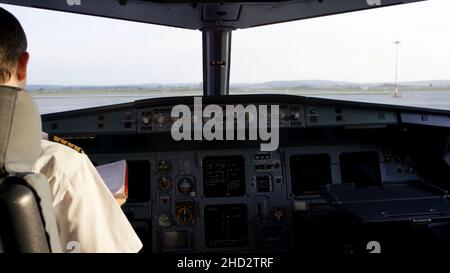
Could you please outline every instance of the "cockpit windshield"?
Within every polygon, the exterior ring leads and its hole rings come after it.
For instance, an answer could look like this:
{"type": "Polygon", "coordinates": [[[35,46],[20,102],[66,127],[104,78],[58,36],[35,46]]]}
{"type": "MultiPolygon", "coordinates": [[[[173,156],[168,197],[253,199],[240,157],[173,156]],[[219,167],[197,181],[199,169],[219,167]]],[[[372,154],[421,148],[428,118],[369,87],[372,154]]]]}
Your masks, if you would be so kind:
{"type": "Polygon", "coordinates": [[[233,60],[231,72],[232,82],[232,93],[252,92],[281,93],[346,100],[450,110],[450,55],[448,51],[450,47],[450,38],[446,34],[450,27],[450,18],[446,14],[450,7],[450,2],[443,0],[432,0],[408,5],[338,15],[238,31],[233,35],[233,60]]]}
{"type": "MultiPolygon", "coordinates": [[[[406,5],[317,18],[233,31],[231,57],[230,94],[288,94],[315,97],[450,110],[450,39],[447,34],[450,27],[450,2],[446,0],[433,0],[406,5]]],[[[28,89],[32,92],[43,114],[133,101],[146,98],[202,94],[202,51],[201,32],[111,19],[19,7],[1,4],[0,6],[12,12],[22,24],[27,34],[31,61],[29,71],[28,89]]]]}

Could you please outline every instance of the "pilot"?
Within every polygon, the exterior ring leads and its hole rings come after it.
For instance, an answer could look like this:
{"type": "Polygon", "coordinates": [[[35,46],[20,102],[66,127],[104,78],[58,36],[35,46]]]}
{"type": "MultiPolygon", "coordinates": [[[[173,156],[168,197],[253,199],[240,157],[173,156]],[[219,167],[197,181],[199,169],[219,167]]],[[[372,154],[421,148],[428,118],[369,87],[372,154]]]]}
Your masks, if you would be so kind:
{"type": "MultiPolygon", "coordinates": [[[[40,157],[34,165],[32,171],[45,175],[48,179],[53,197],[53,205],[56,216],[62,247],[66,252],[116,252],[127,253],[140,252],[142,244],[114,197],[87,156],[69,147],[53,142],[42,140],[40,157]]],[[[21,89],[26,89],[27,67],[29,59],[29,53],[27,53],[27,41],[25,33],[17,19],[10,13],[0,7],[0,85],[21,89]]]]}

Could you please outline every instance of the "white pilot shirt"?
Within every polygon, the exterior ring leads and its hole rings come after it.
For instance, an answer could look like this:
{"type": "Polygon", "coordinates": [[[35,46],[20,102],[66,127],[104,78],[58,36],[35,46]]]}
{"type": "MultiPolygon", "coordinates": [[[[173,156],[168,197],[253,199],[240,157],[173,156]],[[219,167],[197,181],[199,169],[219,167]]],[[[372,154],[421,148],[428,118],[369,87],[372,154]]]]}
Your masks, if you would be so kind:
{"type": "Polygon", "coordinates": [[[32,171],[47,176],[53,197],[53,206],[55,210],[58,227],[63,250],[67,252],[78,251],[82,253],[109,253],[113,252],[132,253],[138,252],[142,248],[142,244],[122,210],[87,156],[63,145],[42,139],[42,145],[40,157],[34,165],[32,171]]]}

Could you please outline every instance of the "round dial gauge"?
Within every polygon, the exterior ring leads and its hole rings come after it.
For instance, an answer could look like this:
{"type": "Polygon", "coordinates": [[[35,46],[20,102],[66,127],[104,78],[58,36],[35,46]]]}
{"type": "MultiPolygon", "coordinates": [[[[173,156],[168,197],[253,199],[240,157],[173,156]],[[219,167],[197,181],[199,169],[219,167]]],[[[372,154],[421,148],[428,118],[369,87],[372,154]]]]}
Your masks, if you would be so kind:
{"type": "Polygon", "coordinates": [[[186,194],[190,194],[193,190],[193,182],[191,178],[185,177],[187,178],[182,178],[178,183],[177,188],[180,193],[186,194]]]}
{"type": "Polygon", "coordinates": [[[164,176],[160,178],[159,183],[159,189],[162,191],[170,191],[172,189],[172,185],[173,185],[171,177],[167,176],[164,176]]]}
{"type": "Polygon", "coordinates": [[[164,211],[166,212],[162,212],[158,218],[158,222],[159,226],[163,227],[167,227],[171,225],[172,220],[172,216],[171,216],[170,212],[164,211]]]}
{"type": "Polygon", "coordinates": [[[157,168],[159,173],[164,175],[170,173],[172,168],[170,162],[165,160],[161,160],[163,161],[160,161],[157,168]]]}
{"type": "Polygon", "coordinates": [[[191,208],[187,206],[183,206],[176,209],[176,219],[179,224],[184,225],[191,224],[194,219],[194,214],[191,208]]]}

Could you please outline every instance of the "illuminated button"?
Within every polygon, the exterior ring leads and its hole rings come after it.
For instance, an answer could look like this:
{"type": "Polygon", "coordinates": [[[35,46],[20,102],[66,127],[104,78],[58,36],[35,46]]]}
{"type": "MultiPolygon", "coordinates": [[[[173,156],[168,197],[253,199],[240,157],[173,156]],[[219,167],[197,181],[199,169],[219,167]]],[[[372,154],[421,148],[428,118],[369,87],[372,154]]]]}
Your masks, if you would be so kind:
{"type": "Polygon", "coordinates": [[[306,211],[307,209],[307,203],[304,201],[296,201],[295,204],[295,210],[298,211],[306,211]]]}

